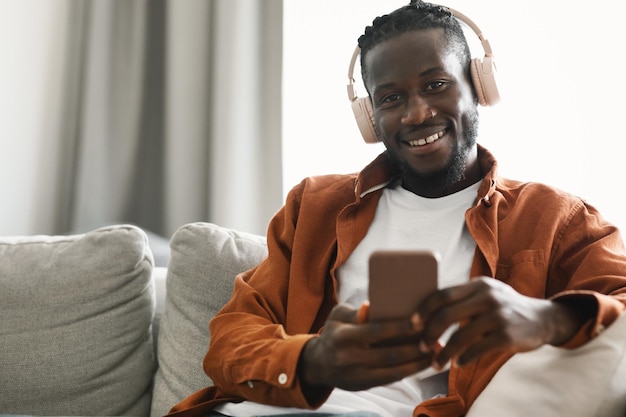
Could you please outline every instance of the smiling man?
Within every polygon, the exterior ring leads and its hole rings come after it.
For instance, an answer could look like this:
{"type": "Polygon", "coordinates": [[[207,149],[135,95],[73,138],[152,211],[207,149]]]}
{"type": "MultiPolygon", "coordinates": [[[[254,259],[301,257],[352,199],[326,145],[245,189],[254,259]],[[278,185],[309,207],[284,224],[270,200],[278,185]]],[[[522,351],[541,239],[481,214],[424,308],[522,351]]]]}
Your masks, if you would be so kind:
{"type": "Polygon", "coordinates": [[[278,212],[268,228],[268,257],[257,267],[237,277],[232,299],[210,323],[211,343],[203,367],[215,384],[194,394],[173,408],[170,415],[215,415],[246,416],[316,414],[362,416],[464,416],[498,370],[512,355],[550,345],[567,350],[587,344],[622,313],[626,299],[626,254],[619,231],[582,199],[540,184],[520,182],[498,177],[495,157],[477,143],[479,87],[472,73],[469,49],[458,20],[443,6],[414,2],[374,21],[360,38],[362,76],[366,86],[374,133],[387,150],[357,174],[309,177],[291,191],[283,208],[278,212]],[[426,298],[411,316],[373,323],[368,320],[368,261],[372,252],[382,249],[427,249],[440,253],[438,290],[426,298]]]}
{"type": "Polygon", "coordinates": [[[459,52],[460,46],[449,42],[460,42],[457,38],[448,42],[443,28],[423,29],[418,37],[413,30],[382,42],[362,53],[365,85],[370,93],[379,139],[383,141],[393,162],[403,170],[402,187],[424,197],[441,197],[463,189],[479,181],[482,175],[478,164],[476,144],[478,119],[476,98],[472,91],[468,68],[469,64],[469,51],[459,52]]]}

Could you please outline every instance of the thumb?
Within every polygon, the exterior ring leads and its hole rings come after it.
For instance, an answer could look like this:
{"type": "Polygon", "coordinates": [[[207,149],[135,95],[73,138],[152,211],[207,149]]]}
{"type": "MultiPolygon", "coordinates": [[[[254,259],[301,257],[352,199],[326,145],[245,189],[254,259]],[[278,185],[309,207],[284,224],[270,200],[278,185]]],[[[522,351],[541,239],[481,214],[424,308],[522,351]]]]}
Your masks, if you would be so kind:
{"type": "Polygon", "coordinates": [[[356,319],[356,323],[358,324],[362,324],[366,323],[369,319],[369,305],[370,307],[369,301],[365,300],[361,305],[357,313],[356,319]]]}
{"type": "Polygon", "coordinates": [[[363,322],[362,317],[364,313],[360,312],[363,310],[363,305],[358,311],[350,306],[343,304],[339,305],[335,306],[329,315],[328,321],[336,321],[346,323],[358,324],[363,322]]]}

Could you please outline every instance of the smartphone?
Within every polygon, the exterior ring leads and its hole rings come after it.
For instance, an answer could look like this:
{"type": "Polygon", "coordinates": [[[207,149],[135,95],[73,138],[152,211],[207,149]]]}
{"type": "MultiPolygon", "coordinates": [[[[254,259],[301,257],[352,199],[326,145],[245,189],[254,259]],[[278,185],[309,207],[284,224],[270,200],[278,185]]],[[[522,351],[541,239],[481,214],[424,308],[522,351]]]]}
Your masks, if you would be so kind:
{"type": "Polygon", "coordinates": [[[435,252],[426,250],[381,250],[371,253],[369,260],[369,320],[374,321],[408,318],[414,313],[422,300],[428,295],[437,290],[439,254],[435,252]]]}

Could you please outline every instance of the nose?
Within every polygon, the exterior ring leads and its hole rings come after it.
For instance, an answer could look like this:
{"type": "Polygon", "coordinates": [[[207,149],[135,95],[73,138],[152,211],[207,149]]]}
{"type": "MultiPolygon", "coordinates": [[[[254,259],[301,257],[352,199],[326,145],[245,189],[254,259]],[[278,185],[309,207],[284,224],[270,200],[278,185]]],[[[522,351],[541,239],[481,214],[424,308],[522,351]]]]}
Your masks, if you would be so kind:
{"type": "Polygon", "coordinates": [[[402,123],[406,125],[419,125],[424,123],[428,119],[434,117],[434,112],[423,98],[419,97],[411,97],[407,102],[401,120],[402,123]]]}

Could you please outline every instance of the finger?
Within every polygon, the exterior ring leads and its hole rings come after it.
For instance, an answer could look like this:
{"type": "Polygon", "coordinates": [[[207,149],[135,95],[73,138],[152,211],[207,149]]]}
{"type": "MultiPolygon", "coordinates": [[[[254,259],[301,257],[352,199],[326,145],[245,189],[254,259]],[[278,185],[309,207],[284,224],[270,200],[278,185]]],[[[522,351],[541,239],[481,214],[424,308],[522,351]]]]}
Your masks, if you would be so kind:
{"type": "Polygon", "coordinates": [[[357,316],[357,310],[347,305],[343,304],[339,304],[332,309],[328,317],[328,321],[335,321],[347,323],[358,323],[357,316]]]}
{"type": "Polygon", "coordinates": [[[469,346],[461,355],[456,358],[456,361],[459,366],[463,366],[478,359],[488,353],[498,351],[506,350],[508,345],[504,342],[502,335],[497,333],[491,333],[493,334],[486,335],[482,338],[478,339],[475,343],[469,346]]]}
{"type": "Polygon", "coordinates": [[[408,376],[412,375],[429,367],[432,362],[430,357],[422,357],[419,359],[391,366],[362,369],[348,369],[340,375],[342,380],[337,387],[351,391],[361,390],[377,386],[385,385],[402,379],[408,376]]]}
{"type": "Polygon", "coordinates": [[[364,330],[371,345],[387,345],[409,344],[419,346],[419,342],[421,338],[421,332],[416,330],[411,319],[409,319],[378,322],[369,322],[363,326],[364,330]]]}
{"type": "Polygon", "coordinates": [[[326,325],[324,326],[328,332],[332,332],[337,344],[342,345],[352,344],[359,345],[374,345],[392,340],[409,340],[417,342],[419,333],[415,329],[411,318],[378,322],[371,322],[367,320],[369,309],[369,302],[364,302],[358,310],[345,305],[338,305],[331,311],[326,325]]]}
{"type": "Polygon", "coordinates": [[[325,325],[321,336],[335,346],[353,346],[368,347],[400,341],[411,344],[418,345],[419,337],[420,334],[413,329],[413,325],[409,319],[397,321],[377,322],[371,322],[367,321],[359,323],[357,318],[358,314],[355,309],[352,313],[354,321],[348,322],[348,313],[344,311],[335,313],[325,325]],[[336,320],[341,318],[343,321],[336,320]]]}
{"type": "Polygon", "coordinates": [[[485,314],[469,323],[461,329],[451,338],[446,348],[448,357],[462,357],[465,362],[475,359],[477,355],[485,354],[490,351],[501,350],[508,350],[512,352],[523,352],[535,349],[544,344],[544,328],[539,324],[538,319],[528,319],[533,316],[533,310],[521,310],[514,308],[509,308],[497,314],[485,314]]]}
{"type": "Polygon", "coordinates": [[[450,287],[436,291],[425,298],[418,308],[419,317],[424,321],[428,321],[433,314],[445,306],[456,303],[473,295],[476,290],[471,280],[469,283],[450,287]]]}
{"type": "Polygon", "coordinates": [[[365,300],[362,304],[359,309],[357,313],[357,319],[356,319],[358,324],[362,324],[367,322],[369,318],[369,301],[365,300]]]}
{"type": "Polygon", "coordinates": [[[428,361],[422,364],[414,363],[405,364],[395,368],[387,368],[375,370],[357,370],[357,372],[351,372],[342,374],[340,379],[335,382],[336,387],[349,391],[358,391],[389,384],[400,380],[419,371],[428,367],[428,361]]]}
{"type": "Polygon", "coordinates": [[[432,352],[425,354],[420,351],[417,341],[393,346],[365,346],[356,341],[352,343],[345,343],[345,329],[358,328],[365,328],[369,325],[335,324],[327,328],[335,327],[331,330],[330,344],[324,347],[323,337],[319,337],[318,343],[307,342],[307,358],[320,364],[314,368],[318,372],[323,364],[326,370],[320,373],[309,373],[309,380],[321,384],[329,383],[349,389],[355,389],[385,384],[402,378],[432,365],[432,352]]]}
{"type": "Polygon", "coordinates": [[[458,358],[479,341],[487,335],[492,334],[499,327],[493,317],[482,315],[469,322],[453,333],[447,342],[436,355],[434,361],[434,367],[439,369],[443,367],[447,362],[453,358],[458,358]]]}
{"type": "Polygon", "coordinates": [[[402,379],[411,375],[413,375],[428,368],[432,365],[432,357],[422,357],[419,359],[394,366],[389,366],[382,368],[377,368],[371,372],[372,377],[376,379],[377,385],[385,385],[402,379]]]}
{"type": "Polygon", "coordinates": [[[512,288],[506,284],[493,278],[485,277],[477,277],[464,284],[445,288],[437,291],[427,297],[418,308],[418,312],[423,320],[427,320],[434,312],[442,308],[443,306],[459,302],[463,300],[471,297],[477,294],[488,293],[495,290],[499,291],[512,288]]]}
{"type": "Polygon", "coordinates": [[[437,342],[449,327],[458,323],[471,321],[480,315],[484,314],[489,304],[485,296],[486,295],[473,293],[472,295],[453,304],[443,306],[437,311],[430,315],[429,319],[424,324],[424,329],[422,333],[424,344],[433,350],[437,342]]]}
{"type": "Polygon", "coordinates": [[[358,353],[355,352],[355,356],[363,356],[360,358],[353,358],[360,362],[367,362],[373,368],[381,368],[398,366],[410,362],[427,360],[432,363],[433,356],[433,352],[424,353],[419,348],[418,343],[414,342],[409,342],[401,345],[385,346],[378,346],[369,348],[358,353]]]}

